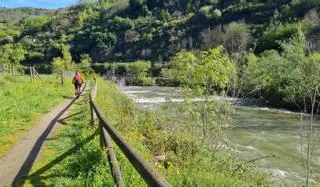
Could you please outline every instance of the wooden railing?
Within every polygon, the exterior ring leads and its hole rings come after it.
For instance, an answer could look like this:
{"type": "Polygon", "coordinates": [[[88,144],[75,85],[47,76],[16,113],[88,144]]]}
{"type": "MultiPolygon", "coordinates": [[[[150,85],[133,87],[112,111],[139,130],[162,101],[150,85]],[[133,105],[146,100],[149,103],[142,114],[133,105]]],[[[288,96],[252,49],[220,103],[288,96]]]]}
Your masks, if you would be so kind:
{"type": "Polygon", "coordinates": [[[124,186],[124,183],[121,174],[119,165],[116,159],[116,154],[115,156],[114,150],[112,146],[112,140],[114,141],[133,166],[148,185],[154,187],[166,187],[171,185],[166,182],[164,178],[140,156],[133,146],[128,143],[121,135],[108,121],[95,102],[94,98],[95,98],[97,90],[97,83],[98,82],[94,81],[94,85],[91,91],[90,96],[91,113],[92,119],[92,124],[96,126],[102,130],[100,135],[102,144],[107,150],[108,155],[114,179],[117,186],[124,186]]]}

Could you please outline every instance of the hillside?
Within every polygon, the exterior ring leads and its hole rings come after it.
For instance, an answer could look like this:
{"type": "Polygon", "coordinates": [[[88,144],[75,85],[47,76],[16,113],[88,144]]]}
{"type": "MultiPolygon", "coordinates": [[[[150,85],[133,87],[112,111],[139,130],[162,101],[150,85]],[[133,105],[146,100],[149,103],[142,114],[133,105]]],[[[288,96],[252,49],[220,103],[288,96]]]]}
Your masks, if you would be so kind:
{"type": "MultiPolygon", "coordinates": [[[[71,52],[75,61],[79,61],[80,55],[87,52],[95,62],[118,61],[131,61],[142,59],[159,61],[167,60],[174,54],[183,49],[192,50],[208,49],[223,44],[230,53],[234,53],[251,49],[256,53],[260,53],[268,49],[279,49],[279,41],[289,39],[296,31],[297,22],[301,24],[309,42],[312,50],[320,48],[318,32],[320,28],[319,14],[318,10],[320,3],[316,0],[281,0],[277,1],[269,0],[232,0],[228,1],[210,0],[166,1],[144,0],[116,1],[106,0],[99,3],[82,3],[69,8],[53,11],[20,9],[20,11],[8,11],[13,15],[21,16],[21,11],[28,15],[17,21],[6,31],[16,30],[16,33],[6,32],[8,36],[15,36],[14,41],[20,43],[29,51],[23,63],[49,63],[55,57],[60,55],[59,44],[68,43],[71,47],[71,52]],[[39,14],[43,16],[34,16],[39,14]]],[[[2,35],[0,43],[4,44],[11,41],[2,35]]],[[[5,14],[8,10],[0,10],[0,14],[5,14]]]]}
{"type": "Polygon", "coordinates": [[[16,8],[14,9],[0,8],[0,44],[4,44],[13,41],[13,37],[16,37],[20,35],[22,31],[30,28],[26,24],[27,21],[32,18],[33,19],[41,17],[46,15],[52,11],[44,9],[30,8],[16,8]]]}

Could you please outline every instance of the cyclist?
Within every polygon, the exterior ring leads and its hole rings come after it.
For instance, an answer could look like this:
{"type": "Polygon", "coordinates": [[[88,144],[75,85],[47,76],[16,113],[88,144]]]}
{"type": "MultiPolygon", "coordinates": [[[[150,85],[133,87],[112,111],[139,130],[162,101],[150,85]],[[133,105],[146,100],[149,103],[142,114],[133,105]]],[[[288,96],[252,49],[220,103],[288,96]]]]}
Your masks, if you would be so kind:
{"type": "Polygon", "coordinates": [[[73,78],[72,82],[75,86],[75,95],[81,96],[80,95],[80,91],[81,87],[84,82],[84,79],[79,72],[76,72],[74,77],[73,78]]]}

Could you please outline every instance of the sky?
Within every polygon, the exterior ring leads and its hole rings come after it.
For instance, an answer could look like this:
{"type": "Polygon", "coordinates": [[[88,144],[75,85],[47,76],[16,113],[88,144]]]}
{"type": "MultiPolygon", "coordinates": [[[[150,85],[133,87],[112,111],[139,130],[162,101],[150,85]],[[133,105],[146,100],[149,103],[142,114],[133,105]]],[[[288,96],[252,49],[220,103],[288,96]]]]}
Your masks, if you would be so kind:
{"type": "Polygon", "coordinates": [[[23,7],[28,7],[43,8],[52,9],[63,8],[73,4],[77,2],[77,0],[0,0],[0,7],[12,8],[23,7]]]}

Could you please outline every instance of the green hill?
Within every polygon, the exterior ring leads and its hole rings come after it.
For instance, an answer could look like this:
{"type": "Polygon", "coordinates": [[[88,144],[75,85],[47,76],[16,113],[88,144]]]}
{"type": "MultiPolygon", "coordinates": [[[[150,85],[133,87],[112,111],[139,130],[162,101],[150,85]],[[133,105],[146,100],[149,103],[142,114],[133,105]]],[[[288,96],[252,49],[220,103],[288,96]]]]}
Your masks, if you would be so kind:
{"type": "Polygon", "coordinates": [[[153,60],[167,60],[174,54],[183,49],[192,50],[211,48],[221,44],[231,53],[252,49],[258,54],[268,49],[279,49],[278,41],[287,39],[296,32],[296,24],[300,23],[313,50],[320,48],[319,41],[319,8],[320,2],[316,0],[231,0],[227,1],[215,0],[172,0],[168,1],[148,0],[113,1],[109,0],[102,0],[97,3],[92,2],[78,4],[66,9],[61,9],[54,11],[49,11],[37,9],[0,10],[0,15],[7,14],[11,16],[2,16],[14,23],[0,30],[1,45],[12,41],[7,36],[13,36],[15,42],[19,42],[27,49],[28,53],[23,63],[49,63],[53,57],[60,55],[59,44],[66,43],[70,45],[73,58],[78,62],[81,54],[88,53],[95,62],[118,61],[132,61],[140,59],[153,60]]]}

